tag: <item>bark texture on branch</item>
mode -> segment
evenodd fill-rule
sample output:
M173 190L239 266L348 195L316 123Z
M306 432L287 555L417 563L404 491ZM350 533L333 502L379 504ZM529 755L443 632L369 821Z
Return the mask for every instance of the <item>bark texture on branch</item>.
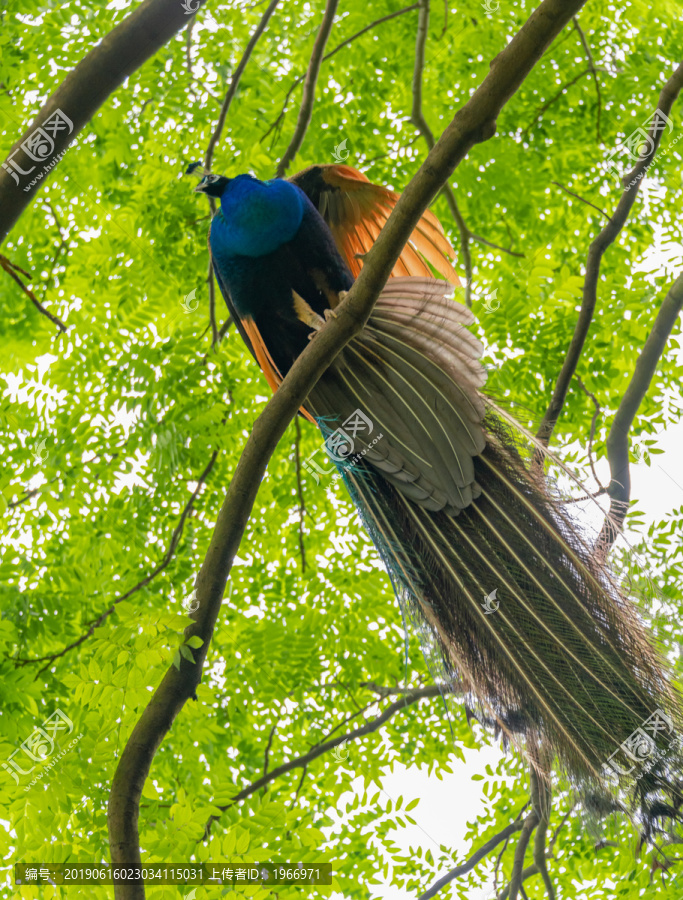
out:
M326 324L297 360L255 423L231 482L195 587L199 607L185 636L197 635L204 643L194 654L194 663L182 658L179 671L171 666L136 725L121 755L109 797L109 827L112 862L116 865L140 865L138 826L139 802L156 750L188 698L195 694L231 567L269 460L286 429L315 383L341 350L364 327L402 249L424 211L473 144L490 138L495 132L495 118L557 35L584 4L585 0L544 0L518 33L494 59L487 77L452 121L402 195L372 249L366 255L362 271L344 301L336 308L337 317ZM145 897L143 885L116 885L116 900Z
M683 273L676 280L669 290L658 312L652 329L646 340L636 364L633 375L619 405L611 426L606 443L611 478L608 490L610 498L610 508L603 525L597 544L599 554L604 557L612 546L622 528L630 500L630 472L628 439L630 430L638 410L648 390L668 341L683 308Z
M627 183L614 213L611 218L591 244L588 252L581 308L573 336L554 389L552 397L536 435L543 444L547 446L560 415L589 331L597 302L597 293L602 257L621 232L635 202L642 179L655 157L661 140L662 132L653 121L650 130L649 152L640 159L632 171L623 179ZM672 106L683 86L683 63L681 63L662 88L656 109L668 116ZM535 465L541 467L543 460L542 454L536 454Z
M43 106L32 123L10 150L0 171L0 245L47 178L44 167L60 157L75 140L78 134L117 87L168 42L170 38L188 24L188 11L179 0L143 0L145 1L98 43L70 73ZM66 119L52 137L54 148L42 162L37 162L20 146L59 110ZM195 13L205 0L186 0ZM25 188L42 172L44 177L26 192Z

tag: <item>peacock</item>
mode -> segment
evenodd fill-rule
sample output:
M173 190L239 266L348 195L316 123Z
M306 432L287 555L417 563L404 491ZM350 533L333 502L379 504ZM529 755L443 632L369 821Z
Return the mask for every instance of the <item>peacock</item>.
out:
M545 772L553 758L574 783L598 793L614 781L629 790L646 837L679 812L681 700L669 668L634 605L620 590L608 568L595 555L545 481L530 472L514 421L484 394L483 344L471 332L474 314L452 295L460 283L454 267L455 254L435 214L426 210L402 252L365 328L334 360L309 395L300 413L318 426L400 601L430 629L448 672L461 680L468 701L506 740L524 748L533 765ZM217 282L239 332L274 390L353 284L367 254L399 197L347 165L317 165L287 179L260 180L247 173L227 177L205 172L195 190L214 198L220 205L210 225L209 246Z

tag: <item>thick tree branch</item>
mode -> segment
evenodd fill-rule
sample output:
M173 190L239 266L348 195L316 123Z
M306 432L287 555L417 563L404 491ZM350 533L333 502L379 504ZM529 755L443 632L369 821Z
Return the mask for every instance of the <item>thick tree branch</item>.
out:
M555 900L555 890L547 868L546 838L549 822L551 807L551 792L548 780L541 781L532 766L531 771L531 791L532 805L537 808L539 820L535 835L533 855L534 861L542 877L546 891L549 900Z
M642 177L653 160L659 146L662 131L657 128L656 120L651 124L649 152L640 158L632 173L627 177L632 180L624 190L613 216L591 244L588 252L581 309L574 333L548 407L537 432L537 438L547 447L562 410L572 378L576 370L592 320L597 300L597 290L602 256L619 235L635 202ZM683 63L678 66L661 91L657 105L657 109L667 116L683 85ZM538 450L535 456L535 466L541 468L542 458Z
M188 19L182 4L177 0L145 0L138 7L96 45L70 73L43 106L27 130L12 147L0 172L0 245L43 183L44 178L31 187L31 182L45 169L20 146L40 127L59 110L73 124L70 131L63 121L55 131L53 152L43 162L50 164L73 143L79 133L118 86L168 42L171 37L187 25ZM197 0L197 10L202 4L203 0Z
M514 859L512 873L509 886L509 896L510 900L517 900L517 896L525 876L523 867L526 851L533 832L540 820L539 811L532 804L532 809L526 818L524 819L519 840L515 849Z
M364 266L345 299L336 309L337 317L329 321L299 357L255 423L229 487L206 556L196 581L196 596L200 606L186 634L199 636L203 645L195 651L193 664L182 657L179 670L171 665L132 732L119 761L111 789L108 806L110 845L113 865L140 865L138 822L140 796L158 746L187 700L195 695L233 561L240 544L266 466L284 432L316 382L346 344L363 329L381 289L425 209L473 145L494 136L498 114L557 35L584 4L585 0L544 0L521 29L492 62L487 77L458 112L402 194L378 238L365 257ZM144 897L144 885L120 884L115 886L115 900L137 900Z
M622 528L630 500L630 476L628 438L629 432L641 403L647 393L658 364L683 306L683 273L676 280L669 290L658 312L653 326L636 363L634 373L618 407L607 438L607 455L610 467L610 484L608 488L610 507L596 545L601 556L606 555Z
M325 10L320 28L316 37L304 83L302 101L295 129L291 141L277 167L276 175L280 178L284 177L290 164L299 151L311 120L318 76L325 47L332 28L339 0L326 0Z

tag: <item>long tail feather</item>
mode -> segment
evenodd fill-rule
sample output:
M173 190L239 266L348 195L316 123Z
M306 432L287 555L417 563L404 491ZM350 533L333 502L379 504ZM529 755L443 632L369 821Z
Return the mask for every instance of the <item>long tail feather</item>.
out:
M528 475L511 432L491 413L484 419L488 446L475 461L475 473L482 495L456 516L419 507L367 465L340 470L399 593L436 634L446 664L467 683L470 701L515 744L523 737L528 747L554 751L567 774L577 783L603 786L612 758L614 770L623 774L634 764L619 748L632 735L640 735L641 747L632 742L632 755L644 754L643 723L660 722L648 750L670 751L646 771L636 764L627 775L648 834L657 818L675 814L681 800L676 779L682 759L670 740L681 728L681 704L661 657L631 603L621 595L605 569L596 561L557 503ZM496 591L495 605L485 602ZM654 734L646 724L644 735Z

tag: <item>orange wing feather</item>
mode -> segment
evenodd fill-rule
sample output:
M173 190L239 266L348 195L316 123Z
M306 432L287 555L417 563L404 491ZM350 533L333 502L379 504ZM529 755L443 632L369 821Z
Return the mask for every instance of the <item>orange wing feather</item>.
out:
M349 166L341 165L317 166L324 182L335 190L320 192L320 212L328 223L338 245L355 278L360 271L363 261L357 257L368 252L399 198L399 194L372 182L362 173ZM430 265L455 286L460 286L460 281L452 264L455 254L438 219L431 211L426 210L392 271L393 276L433 275Z
M274 362L256 325L252 319L248 318L239 318L248 336L253 348L255 357L265 376L273 392L275 392L283 380L282 376ZM300 411L304 417L315 425L317 424L315 420L308 411L301 407Z

